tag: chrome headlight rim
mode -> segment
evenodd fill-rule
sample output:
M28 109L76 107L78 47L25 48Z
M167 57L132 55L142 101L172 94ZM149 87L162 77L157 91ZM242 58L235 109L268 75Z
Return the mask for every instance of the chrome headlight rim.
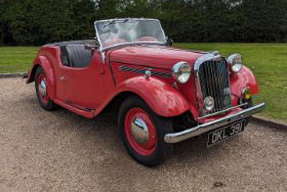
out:
M178 82L182 84L184 84L188 82L190 78L191 74L191 72L192 68L190 66L188 62L182 61L177 63L173 66L172 71L172 77Z
M243 67L243 59L241 54L233 54L229 56L227 61L230 65L231 71L235 73L237 73L241 71Z

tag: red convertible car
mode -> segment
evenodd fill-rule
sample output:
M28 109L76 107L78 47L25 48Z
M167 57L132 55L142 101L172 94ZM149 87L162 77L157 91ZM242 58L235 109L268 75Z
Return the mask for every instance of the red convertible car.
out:
M154 166L160 164L172 154L174 144L193 137L206 133L208 146L212 145L241 133L247 124L251 115L258 112L264 108L265 103L259 103L255 105L252 101L253 96L258 94L259 90L254 76L250 69L243 65L243 60L240 54L234 54L226 59L217 52L206 52L190 50L184 50L171 47L172 41L166 37L159 21L155 19L144 19L128 18L95 21L96 40L73 41L53 43L42 46L37 55L27 79L27 83L35 82L36 93L41 107L49 111L53 110L56 106L60 106L87 118L93 118L102 113L105 108L118 110L118 123L121 138L126 149L136 161L147 166Z

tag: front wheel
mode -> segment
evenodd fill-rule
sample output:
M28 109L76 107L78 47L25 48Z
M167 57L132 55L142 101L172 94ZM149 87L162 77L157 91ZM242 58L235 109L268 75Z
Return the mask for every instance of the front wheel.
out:
M144 165L149 166L155 166L160 164L164 162L167 158L171 156L173 149L173 145L164 142L164 136L168 133L173 132L173 127L171 121L165 118L161 117L154 113L144 101L137 97L133 96L125 100L120 108L118 120L119 125L120 129L121 138L126 149L131 156L138 162Z

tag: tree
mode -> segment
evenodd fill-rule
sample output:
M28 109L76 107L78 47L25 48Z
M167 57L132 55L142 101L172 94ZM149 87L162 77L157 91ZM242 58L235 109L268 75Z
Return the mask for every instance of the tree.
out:
M77 39L85 39L95 37L93 22L100 19L135 17L158 18L161 22L167 34L177 42L287 42L287 0L194 0L59 0L0 0L0 44L31 45L38 45L50 42Z

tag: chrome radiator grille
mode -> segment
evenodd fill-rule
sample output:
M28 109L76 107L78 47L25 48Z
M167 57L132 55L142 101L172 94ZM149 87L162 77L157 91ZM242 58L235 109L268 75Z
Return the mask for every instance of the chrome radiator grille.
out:
M215 106L213 110L207 113L210 114L232 107L231 95L230 86L229 73L227 63L224 58L219 60L220 61L210 60L206 61L201 64L198 72L203 101L206 97L210 96L214 98L215 102Z

